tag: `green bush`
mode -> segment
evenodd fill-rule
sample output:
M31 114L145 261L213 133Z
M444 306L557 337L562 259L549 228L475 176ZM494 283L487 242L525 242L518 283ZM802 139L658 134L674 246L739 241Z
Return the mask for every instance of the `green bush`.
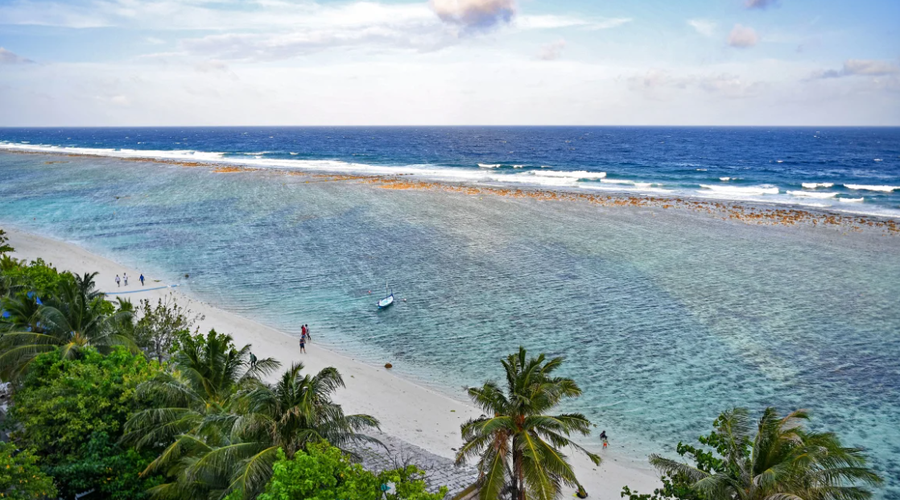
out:
M336 499L349 500L378 500L382 498L382 490L381 486L390 482L395 484L396 493L386 496L390 500L442 500L448 491L444 486L439 493L427 493L421 472L415 466L383 472L377 475L364 469L361 465L352 463L339 449L323 443L308 446L306 451L298 451L292 460L286 458L284 453L279 449L278 459L273 466L273 475L266 487L265 492L258 496L258 500L332 500ZM241 498L238 491L229 496L229 500L236 500Z
M151 378L160 371L158 364L148 360L140 353L132 353L118 346L107 357L90 348L83 349L80 359L62 359L58 351L44 354L35 359L21 386L14 395L10 417L14 426L13 438L22 446L34 450L45 469L56 477L61 494L70 495L93 488L104 493L101 498L137 498L146 487L156 484L152 478L145 481L136 475L151 461L148 457L115 444L121 436L123 424L130 414L139 407L134 393L137 385Z
M26 449L18 453L14 444L4 442L0 442L0 498L18 500L52 498L56 498L57 492L52 479L42 472L37 465L38 458Z
M40 258L26 264L24 260L20 261L4 256L0 262L0 272L3 276L7 287L20 287L27 291L35 291L42 300L58 293L63 282L67 280L74 280L73 274L66 272L60 272Z
M81 448L78 456L57 465L46 467L47 471L60 483L60 494L67 498L72 498L75 494L94 489L91 499L102 498L116 500L127 500L149 498L146 490L163 482L159 475L141 479L140 474L156 456L151 452L139 452L131 448L122 448L104 432L98 432L93 434L89 442Z

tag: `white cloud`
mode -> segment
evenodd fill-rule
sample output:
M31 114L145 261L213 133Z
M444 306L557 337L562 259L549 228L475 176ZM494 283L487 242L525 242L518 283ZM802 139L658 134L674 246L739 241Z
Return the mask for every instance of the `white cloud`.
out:
M566 45L566 41L564 39L560 39L554 42L543 45L538 55L538 59L546 61L553 61L558 59L562 56L562 52Z
M733 47L742 48L747 48L755 46L759 42L759 37L753 28L744 26L740 24L736 24L729 35L728 44Z
M29 59L23 58L12 52L0 46L0 64L24 64L33 63L33 61Z
M862 60L852 59L844 62L842 69L838 70L830 70L820 71L813 74L812 78L817 79L838 78L852 76L886 76L900 74L900 66L891 62L875 60Z
M717 24L714 22L709 20L697 19L687 20L687 24L688 24L700 34L707 37L714 37Z
M597 30L615 28L631 22L632 18L587 18L571 16L555 15L521 15L515 21L515 27L522 29L553 29L573 27Z
M517 8L514 0L430 0L430 6L442 21L449 23L463 26L466 30L481 30L490 28L500 24L509 23L515 15Z

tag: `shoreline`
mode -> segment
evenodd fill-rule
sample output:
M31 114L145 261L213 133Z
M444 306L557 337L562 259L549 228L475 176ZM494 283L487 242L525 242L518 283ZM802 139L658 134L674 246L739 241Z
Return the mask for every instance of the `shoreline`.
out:
M509 197L525 197L546 201L584 202L605 207L638 207L703 211L711 215L754 225L789 225L828 226L860 231L866 226L882 230L884 234L900 236L900 215L882 214L810 205L788 201L739 199L716 197L712 191L708 197L682 193L661 194L650 192L630 192L612 187L608 190L590 189L586 190L564 185L550 187L525 183L511 185L489 180L480 181L431 178L426 175L406 172L388 173L352 173L323 169L312 170L299 167L254 167L236 161L168 159L149 156L121 156L59 151L0 149L0 153L60 157L106 159L110 160L207 169L216 174L258 173L263 174L308 177L316 182L350 181L370 184L380 188L399 190L441 190L473 196L491 195Z
M296 337L199 300L179 288L158 288L153 276L146 275L151 289L127 295L135 300L147 299L154 300L171 295L184 307L205 317L197 323L202 333L214 327L217 331L232 335L237 345L252 344L254 352L261 357L275 357L284 367L301 360L308 371L317 371L327 366L334 366L341 372L347 387L337 393L335 398L349 413L368 413L379 419L384 433L442 457L453 458L454 449L461 445L459 426L468 419L477 417L481 412L466 402L458 401L427 386L410 381L384 369L332 350L320 347L314 342L307 345L307 356L297 353ZM8 234L15 258L32 260L39 257L61 270L69 270L76 273L97 271L98 288L106 292L119 291L111 287L115 275L122 271L139 277L140 271L92 253L77 245L32 233L15 225L0 222ZM580 481L594 499L618 499L623 485L644 493L650 493L661 484L651 468L643 469L634 464L621 464L632 460L630 456L617 454L611 450L599 450L604 460L600 466L594 466L581 455L568 452ZM140 290L139 282L134 277L128 291ZM567 497L575 492L572 488L564 488L562 494Z

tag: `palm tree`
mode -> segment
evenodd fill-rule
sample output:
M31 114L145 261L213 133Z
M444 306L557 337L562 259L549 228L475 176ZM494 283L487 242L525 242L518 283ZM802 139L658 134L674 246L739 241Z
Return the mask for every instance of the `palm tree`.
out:
M154 401L159 406L141 411L132 416L126 424L123 440L134 444L138 447L167 446L167 451L174 451L179 447L178 439L189 435L213 442L222 438L219 426L209 425L223 416L227 416L237 402L238 389L253 382L258 382L260 377L271 373L281 365L277 360L267 358L250 364L250 344L236 350L230 336L211 330L207 335L185 336L181 342L181 348L173 357L174 370L169 373L161 373L155 378L138 386L137 397Z
M711 500L853 500L871 498L872 492L855 484L878 485L882 479L866 465L866 459L861 449L844 447L833 433L809 433L802 425L810 418L806 410L798 410L780 418L776 410L770 407L764 411L754 430L748 410L738 407L724 413L716 420L715 444L721 459L715 470L709 472L652 454L649 461L661 472L673 475L680 474L692 482L692 488L704 498Z
M276 460L279 447L289 459L308 444L324 440L340 448L354 442L381 442L360 433L368 429L379 429L379 421L370 415L345 415L340 405L334 403L331 398L335 390L345 385L337 369L331 367L325 368L315 375L302 375L303 364L297 363L283 373L278 382L272 385L257 384L242 394L241 414L233 422L231 444L211 450L185 470L188 477L204 477L217 470L232 470L231 481L225 493L236 490L241 491L244 498L254 498L262 492L272 473L272 465Z
M14 296L0 298L0 307L3 311L3 316L0 320L0 331L15 331L38 332L42 330L40 324L40 311L42 303L35 293L31 293L20 292Z
M290 458L306 444L326 439L337 447L355 441L373 440L358 433L368 428L378 428L378 421L369 415L344 415L340 406L332 402L331 394L345 384L336 369L327 367L314 376L301 374L303 364L296 364L284 372L276 384L266 386L258 376L270 372L279 364L271 359L259 360L251 366L249 362L249 345L240 350L233 349L230 337L212 332L204 339L200 336L185 340L183 349L174 356L177 373L164 375L139 387L139 395L153 395L168 406L145 410L134 415L126 424L126 435L122 438L140 447L170 443L144 473L163 471L174 477L176 481L154 488L155 496L177 498L221 498L238 489L245 498L252 498L262 491L272 474L272 466L281 447Z
M202 471L205 475L187 474L188 469L204 455L217 448L233 444L231 430L237 417L237 407L240 403L239 390L259 383L259 378L272 372L280 366L279 362L270 358L251 363L250 346L246 345L240 349L235 348L231 337L211 330L207 335L185 336L181 341L181 348L173 357L174 372L162 374L138 387L137 397L153 400L158 405L136 413L126 422L123 442L142 448L165 447L159 457L150 464L143 474L162 472L174 477L176 481L155 487L153 493L158 497L185 498L206 498L213 494L226 490L230 482L230 471Z
M38 310L39 328L26 331L7 332L0 340L0 373L8 380L19 375L36 356L59 348L64 358L74 357L83 347L90 346L97 348L101 352L108 352L117 344L137 349L132 340L115 326L131 319L131 312L120 310L112 314L107 314L102 292L96 291L94 279L97 273L85 274L61 283L59 295L48 299Z
M464 444L457 454L457 463L463 463L468 458L478 456L480 495L481 500L496 500L507 490L513 500L549 500L558 496L562 482L574 488L578 483L570 464L560 448L571 446L583 452L596 464L600 464L601 458L569 440L571 433L589 435L591 423L583 414L574 413L554 415L545 414L564 399L580 396L581 390L571 378L552 376L564 360L559 357L547 360L544 354L529 358L524 348L520 347L518 353L510 355L502 362L506 377L506 392L493 381L486 382L482 387L468 387L467 391L472 400L486 413L479 418L470 420L461 426Z

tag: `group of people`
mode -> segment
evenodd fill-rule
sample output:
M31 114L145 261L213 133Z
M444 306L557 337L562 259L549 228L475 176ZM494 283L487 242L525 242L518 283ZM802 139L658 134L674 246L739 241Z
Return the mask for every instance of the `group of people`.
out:
M305 347L307 342L311 342L311 338L309 326L305 324L301 328L301 337L299 342L300 348L300 353L306 353Z
M117 273L115 280L117 287L121 287L124 284L127 288L128 284L128 278L127 273L123 273L121 278ZM145 279L144 274L140 274L139 280L144 287Z

